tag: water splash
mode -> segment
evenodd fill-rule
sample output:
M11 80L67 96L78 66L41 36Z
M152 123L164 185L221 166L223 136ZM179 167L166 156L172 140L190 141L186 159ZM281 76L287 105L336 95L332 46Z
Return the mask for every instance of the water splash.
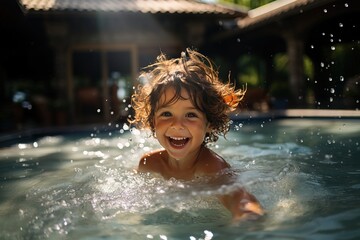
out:
M218 141L216 151L231 164L237 176L233 183L220 186L209 186L204 178L193 182L185 182L172 179L168 181L146 174L137 174L133 171L143 153L160 146L145 133L141 133L127 129L124 133L114 132L111 136L97 132L77 137L47 137L26 143L20 149L18 144L7 150L2 161L7 162L9 171L6 176L13 179L3 180L1 211L6 220L2 219L0 233L7 238L50 238L54 239L69 238L78 239L82 236L91 236L97 238L120 236L127 239L143 239L148 236L158 240L160 236L171 238L176 234L182 236L174 239L203 239L213 233L213 237L224 234L239 236L239 227L233 228L228 225L231 217L214 195L227 193L238 187L244 187L256 195L267 211L267 216L259 223L255 224L258 233L280 232L294 223L301 221L308 222L315 218L321 221L314 213L329 203L329 198L334 198L324 186L324 182L334 169L341 170L346 166L346 158L357 154L360 142L345 136L356 136L360 129L351 122L336 124L331 121L316 125L313 120L308 122L304 120L295 125L291 122L277 121L277 129L269 123L262 122L251 126L237 123L239 129L228 134L227 140ZM359 174L352 164L347 173L354 175ZM250 234L252 228L245 224L241 229ZM337 153L345 145L349 152ZM357 184L351 183L349 189L358 189ZM334 151L323 150L313 146L321 146ZM332 169L323 175L326 168Z

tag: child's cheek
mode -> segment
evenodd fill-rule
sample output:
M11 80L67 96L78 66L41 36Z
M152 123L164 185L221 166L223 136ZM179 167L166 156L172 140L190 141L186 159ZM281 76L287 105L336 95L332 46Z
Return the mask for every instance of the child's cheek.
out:
M155 122L154 126L156 127L154 128L162 128L166 126L171 124L171 121L167 119L157 119Z

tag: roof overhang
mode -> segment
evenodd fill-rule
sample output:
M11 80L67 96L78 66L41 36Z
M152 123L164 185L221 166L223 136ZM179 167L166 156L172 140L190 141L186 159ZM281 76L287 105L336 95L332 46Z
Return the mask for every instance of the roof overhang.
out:
M124 12L132 13L167 14L193 14L216 15L224 17L235 18L248 16L246 10L235 5L226 4L226 5L193 0L18 0L20 6L25 13L43 13L60 12L64 13L71 12L78 12L82 13L87 12L117 13Z
M262 6L249 11L247 17L243 18L239 18L237 21L237 25L240 30L247 30L251 28L255 28L263 24L268 24L290 16L297 15L309 10L331 3L337 0L278 0Z

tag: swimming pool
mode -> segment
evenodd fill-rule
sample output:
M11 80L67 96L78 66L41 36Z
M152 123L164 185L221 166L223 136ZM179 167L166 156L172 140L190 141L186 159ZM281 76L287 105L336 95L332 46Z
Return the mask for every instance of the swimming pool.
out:
M239 174L238 181L233 185L244 185L250 192L254 193L267 211L266 216L256 221L233 224L229 214L212 195L229 190L234 186L225 186L217 189L209 187L200 181L195 182L167 181L133 173L140 156L145 152L159 147L156 141L143 132L130 128L125 124L102 128L94 127L89 131L40 134L29 136L16 136L1 143L0 156L0 237L7 239L192 239L360 239L360 119L267 119L254 121L234 121L226 140L222 139L210 147L226 159Z

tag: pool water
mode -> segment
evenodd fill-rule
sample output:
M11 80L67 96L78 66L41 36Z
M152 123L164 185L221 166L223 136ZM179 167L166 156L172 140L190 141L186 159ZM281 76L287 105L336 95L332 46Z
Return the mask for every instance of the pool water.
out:
M67 132L61 135L47 134L31 138L18 136L11 140L11 145L3 143L0 149L0 239L197 239L360 239L360 121L356 119L269 119L262 121L238 121L232 123L231 130L225 139L221 139L210 147L226 159L238 174L237 181L229 186L209 187L204 179L188 182L173 180L168 181L145 174L141 175L134 172L141 154L160 147L158 143L145 132L140 132L124 124L113 126L106 130L92 129L88 132ZM217 200L214 195L228 191L237 186L244 186L257 197L266 210L266 215L258 220L238 223L231 222L231 216Z

